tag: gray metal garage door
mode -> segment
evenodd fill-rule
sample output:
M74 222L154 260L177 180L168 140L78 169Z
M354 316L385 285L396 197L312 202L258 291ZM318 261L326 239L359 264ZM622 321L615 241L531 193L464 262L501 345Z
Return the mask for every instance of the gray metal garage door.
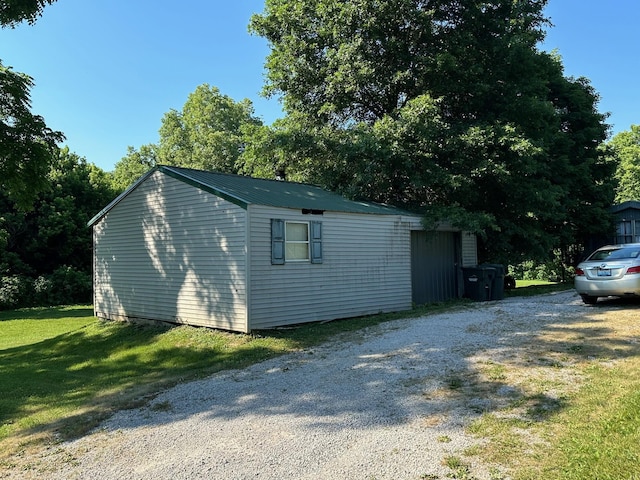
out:
M411 236L412 283L412 301L416 305L458 298L458 262L460 237L458 233L450 232L434 232L412 231Z

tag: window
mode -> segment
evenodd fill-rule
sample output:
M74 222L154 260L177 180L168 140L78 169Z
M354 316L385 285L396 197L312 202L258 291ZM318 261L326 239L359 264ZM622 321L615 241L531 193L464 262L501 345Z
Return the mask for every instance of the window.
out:
M310 222L304 222L286 221L278 219L271 219L271 228L272 254L271 263L275 265L281 265L287 262L310 262L314 264L322 263L322 229L321 222L314 221Z
M624 221L624 220L618 223L616 241L617 244L625 243L629 243L633 241L632 225L631 221Z
M286 261L305 261L309 259L309 227L308 223L285 222L285 257Z

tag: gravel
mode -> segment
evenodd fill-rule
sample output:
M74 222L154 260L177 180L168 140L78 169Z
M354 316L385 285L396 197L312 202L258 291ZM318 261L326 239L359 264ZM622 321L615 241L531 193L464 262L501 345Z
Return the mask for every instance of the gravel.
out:
M89 436L49 448L36 461L30 475L34 478L69 479L360 479L426 479L445 478L453 472L443 462L448 457L461 457L470 467L469 478L492 479L502 467L482 464L478 456L464 456L465 450L483 441L466 433L464 428L483 413L495 409L518 393L516 388L505 383L486 395L455 395L456 387L473 373L476 363L496 355L514 357L545 326L584 311L579 298L573 291L528 298L511 298L496 302L477 303L457 311L389 322L341 337L321 346L272 359L242 370L220 373L203 380L182 384L162 393L143 408L118 412Z

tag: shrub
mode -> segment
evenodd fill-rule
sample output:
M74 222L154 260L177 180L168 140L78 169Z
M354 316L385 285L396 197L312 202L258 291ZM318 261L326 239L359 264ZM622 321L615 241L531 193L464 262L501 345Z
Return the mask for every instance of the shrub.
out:
M59 305L81 303L87 303L91 301L92 289L92 284L91 275L87 273L68 266L64 266L57 269L50 275L39 277L35 283L38 305L42 306L49 305Z
M82 303L90 303L92 294L92 280L90 274L71 267L64 266L57 269L49 275L41 275L35 279L22 275L4 276L0 278L0 309L10 309L33 306L41 306L64 305Z
M556 262L539 263L532 261L525 261L524 263L509 267L509 271L517 280L530 280L553 281L560 281L563 277L562 267Z
M11 309L24 307L32 305L33 297L30 293L33 289L33 280L28 277L21 275L0 276L0 309Z

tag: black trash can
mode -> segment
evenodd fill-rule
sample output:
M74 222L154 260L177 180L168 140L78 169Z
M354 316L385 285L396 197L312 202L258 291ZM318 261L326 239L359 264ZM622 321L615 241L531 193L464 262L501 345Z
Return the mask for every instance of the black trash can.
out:
M486 301L491 300L492 284L493 284L496 271L493 267L481 266L474 267L463 267L464 285L464 296L474 301Z
M482 267L486 267L495 269L495 274L492 280L491 296L490 299L493 300L500 300L504 299L504 287L506 270L504 266L500 264L483 264Z

